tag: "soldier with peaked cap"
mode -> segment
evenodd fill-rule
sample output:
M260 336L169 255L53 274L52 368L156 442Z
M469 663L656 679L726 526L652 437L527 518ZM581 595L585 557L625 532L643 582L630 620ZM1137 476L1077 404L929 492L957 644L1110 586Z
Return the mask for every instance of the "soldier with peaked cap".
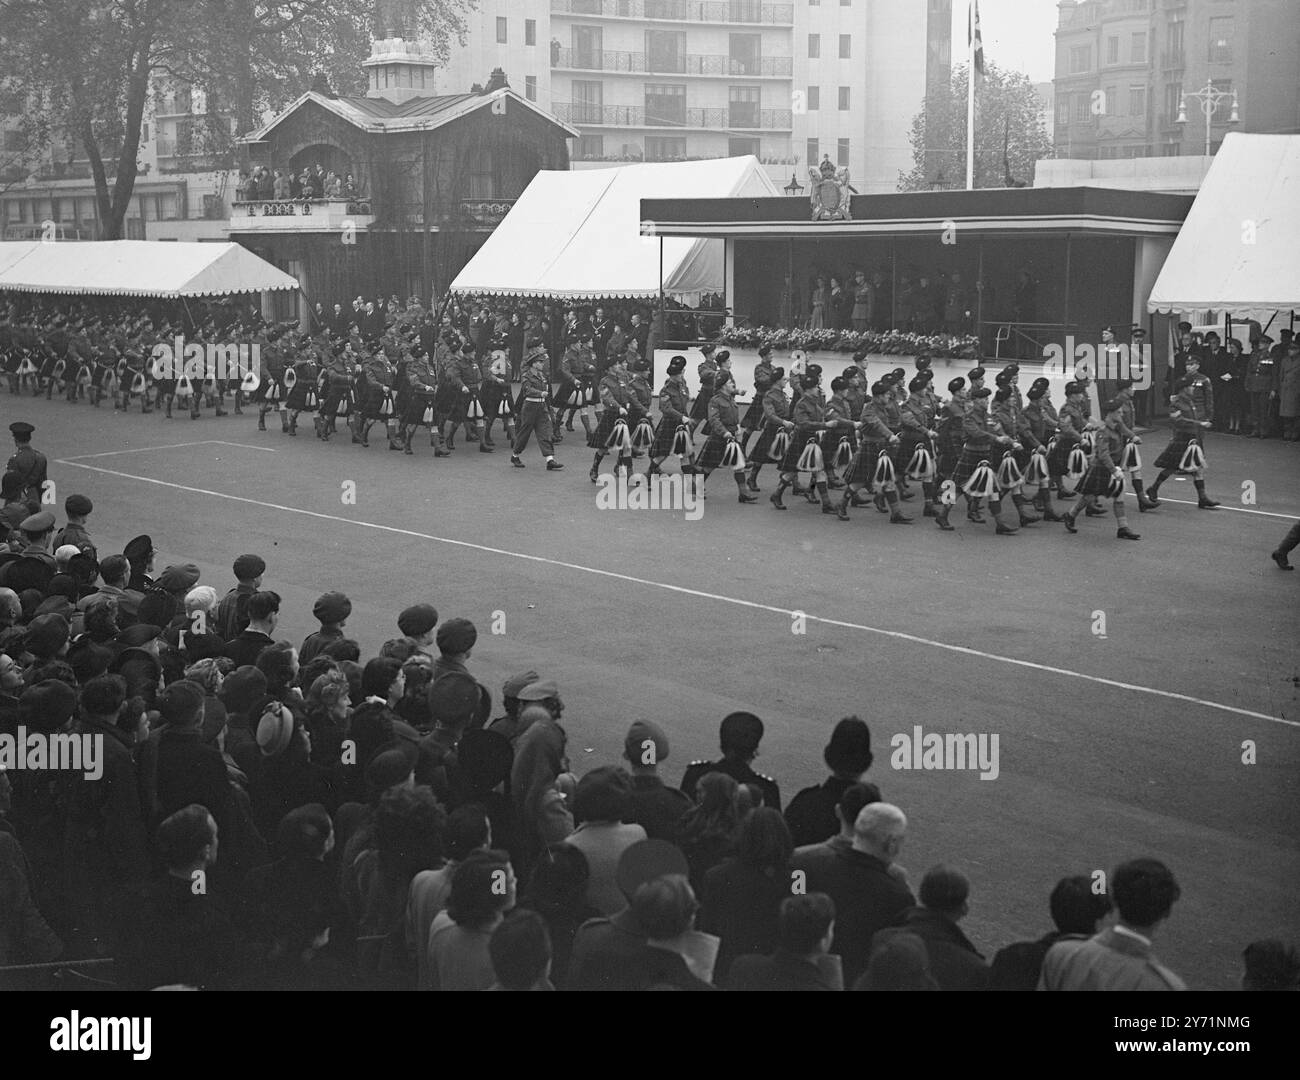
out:
M48 463L45 455L31 446L31 437L35 430L32 424L18 420L9 425L15 446L15 453L9 458L5 471L17 473L21 480L21 490L24 498L40 500L47 477Z
M658 394L660 418L656 431L655 439L649 451L650 462L648 474L659 474L661 464L672 452L678 428L687 422L689 391L683 375L687 362L684 356L677 355L670 360L667 370L667 377ZM691 467L690 461L682 460L683 472Z
M49 551L50 541L55 525L55 516L51 511L41 510L20 522L19 529L22 535L23 546L20 552L21 556L38 558L52 570L56 568L56 561Z
M534 338L524 359L519 428L511 449L511 465L520 468L526 467L521 457L534 431L548 471L558 471L564 466L555 460L552 439L552 415L549 407L550 383L546 368L547 355L538 338Z
M757 757L764 732L764 726L760 718L749 712L734 712L723 718L719 731L721 758L715 761L696 761L691 763L684 774L680 788L692 801L696 796L696 790L701 778L711 772L718 772L733 778L737 783L757 787L762 794L764 807L781 810L780 788L773 778L757 773L752 767L752 761Z

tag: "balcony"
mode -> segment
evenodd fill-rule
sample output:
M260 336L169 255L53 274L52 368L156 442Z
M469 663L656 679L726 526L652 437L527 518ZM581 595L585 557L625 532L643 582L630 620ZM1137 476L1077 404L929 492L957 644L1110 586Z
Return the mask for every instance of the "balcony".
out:
M553 108L557 119L573 124L587 126L658 129L663 128L681 128L720 131L747 130L791 131L791 110L756 109L746 106L701 109L689 108L676 111L676 115L649 115L643 106L600 106L581 103L556 103Z
M659 57L640 52L560 48L552 50L552 67L560 69L638 74L666 74L758 78L790 78L792 74L792 57L764 57L745 59L721 55L687 54Z
M350 225L360 232L368 229L376 219L369 199L353 199L273 200L236 200L231 205L230 232L264 234L341 232Z
M726 24L754 24L790 26L793 22L793 4L766 4L753 0L551 0L552 14L682 22L702 22Z

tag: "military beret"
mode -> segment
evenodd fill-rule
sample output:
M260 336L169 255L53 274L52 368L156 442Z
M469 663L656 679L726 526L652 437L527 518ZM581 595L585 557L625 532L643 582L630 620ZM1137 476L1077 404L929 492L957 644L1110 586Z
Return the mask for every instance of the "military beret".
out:
M201 572L195 564L181 564L166 567L157 578L156 584L166 592L177 593L188 592L198 582Z
M502 690L503 698L518 699L519 692L525 687L537 682L541 677L534 671L530 670L513 676L506 680Z
M677 374L685 370L686 366L686 361L684 357L680 356L674 356L668 364L667 371L669 375Z
M233 571L236 578L242 580L248 580L261 576L266 571L266 563L261 557L255 554L244 554L236 558L233 565Z
M813 363L811 364L807 364L805 370L808 375L818 376L822 375L823 371L822 367L817 364Z
M832 392L837 393L842 392L848 385L845 379L839 376L832 378L830 385Z
M69 640L69 622L63 615L56 613L45 613L33 616L27 627L26 649L39 659L48 659L56 655Z
M649 371L651 366L649 359L639 358L632 365L632 370L635 372L642 372Z
M855 365L850 365L843 370L842 375L845 379L861 376L861 369Z
M805 372L800 378L800 385L802 389L811 390L817 387L819 380L819 375L808 372Z
M435 640L440 651L444 653L453 654L466 652L472 649L477 639L477 632L472 622L463 618L454 618L448 620L438 628Z
M689 875L689 866L685 856L676 845L661 839L646 839L635 843L626 848L619 857L616 872L616 881L620 890L626 897L631 898L642 885L668 875Z
M905 369L901 367L897 367L890 372L890 376L896 380L900 380L906 377Z
M1103 404L1102 411L1107 414L1114 412L1118 412L1122 410L1122 403L1117 399L1110 399Z
M440 676L429 685L427 699L431 717L435 722L454 727L466 725L481 707L482 697L479 685L471 676L458 672L449 672Z
M418 637L431 631L438 623L438 611L430 604L416 604L406 608L399 614L397 622L399 630L407 637Z
M887 394L890 388L890 384L883 379L881 379L872 384L870 391L873 396L881 396Z
M1018 363L1012 362L1004 367L1003 371L1010 375L1017 375L1020 369Z
M313 607L313 616L323 623L341 623L350 615L352 608L351 602L347 596L339 592L331 591L318 598Z
M558 686L554 680L546 679L532 683L520 690L516 696L522 701L541 701L560 696Z
M931 358L927 355L918 355L914 361L915 367L919 370L925 369L931 367Z
M772 371L772 379L774 383L785 377L786 373L785 369L779 366L775 366Z
M65 500L65 511L68 515L85 516L93 512L93 503L87 496L79 494L72 494Z
M991 396L992 390L986 387L980 387L972 390L971 394L972 398L981 399Z
M1044 388L1048 387L1050 384L1049 380L1045 377L1040 376L1033 381L1032 386Z
M1125 378L1116 381L1116 391L1118 392L1132 388L1135 382L1131 379Z
M1065 385L1064 389L1065 395L1070 395L1084 392L1084 388L1078 381L1070 381Z
M29 437L34 433L35 427L29 423L18 421L10 424L10 431L15 435L22 437Z
M625 753L629 761L634 763L642 761L646 742L651 741L654 746L655 757L653 763L663 762L669 755L669 742L666 733L656 724L647 720L636 720L630 727L625 737L624 744Z
M997 390L994 396L994 400L998 402L1002 402L1010 399L1011 395L1011 389L1009 385L1004 382Z
M41 533L51 530L55 524L55 517L50 511L41 511L24 518L19 526L22 531L32 533Z
M927 384L927 380L923 377L919 375L914 377L909 381L908 386L909 392L916 393L924 389Z
M729 350L724 349L719 351L714 359L717 364L729 363L731 359L731 355Z
M1033 386L1027 393L1027 398L1032 401L1040 400L1047 393L1047 387Z
M968 373L969 380L973 382L978 380L982 380L985 378L986 372L982 366L977 366Z
M699 351L706 357L710 356L716 349L716 345L712 343L706 343L699 347Z
M955 377L948 384L948 391L951 393L955 393L960 391L966 386L966 380L962 377Z
M767 357L773 351L771 344L765 343L758 348L758 355L761 357Z
M1000 387L1009 385L1011 375L1005 368L995 375L995 384Z

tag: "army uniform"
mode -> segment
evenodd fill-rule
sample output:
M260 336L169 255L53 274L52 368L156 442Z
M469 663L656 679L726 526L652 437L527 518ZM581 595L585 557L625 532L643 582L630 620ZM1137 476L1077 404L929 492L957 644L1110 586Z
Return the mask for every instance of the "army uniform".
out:
M400 448L396 441L394 423L395 408L392 394L396 372L396 367L383 350L378 350L362 364L364 381L360 406L354 411L352 441L368 448L368 431L375 421L384 422L388 430L390 450Z
M500 419L508 441L513 441L511 426L514 410L510 402L508 377L510 365L508 354L499 341L491 353L489 363L483 372L479 398L484 416L484 429L481 446L490 449L495 445L491 438L491 431L496 419Z
M1213 420L1213 392L1208 378L1198 372L1191 383L1182 387L1172 399L1174 437L1154 462L1161 472L1146 494L1155 503L1159 488L1168 477L1177 471L1185 471L1192 476L1198 496L1198 509L1213 509L1220 504L1206 495L1202 468L1183 469L1182 462L1191 442L1195 440L1203 446L1204 433L1209 427L1203 422Z
M477 441L477 415L483 411L477 397L481 383L481 369L472 351L467 352L463 349L459 356L450 359L445 370L445 390L443 400L446 411L445 418L449 426L447 441L448 450L454 449L454 441L457 429L464 424L468 441Z
M757 431L762 427L764 414L762 404L762 400L773 380L774 368L765 352L761 352L759 361L756 365L753 376L755 389L754 396L742 419L741 426L747 434Z
M697 458L695 470L706 478L711 472L721 467L728 444L736 442L740 451L743 435L740 426L740 416L733 390L718 388L710 395L706 425L708 436ZM734 468L733 475L739 494L739 502L747 504L755 502L755 497L746 490L745 472L742 466L738 465ZM726 379L722 386L727 387L734 385Z
M446 456L448 452L442 448L441 422L436 403L438 391L438 373L434 364L422 347L416 347L406 363L400 401L401 418L400 437L405 455L413 455L411 443L414 432L423 424L430 430L430 445L435 449L435 457Z
M1096 434L1089 466L1078 487L1079 499L1062 520L1070 534L1078 531L1075 522L1080 511L1088 507L1101 497L1112 497L1114 513L1118 524L1118 539L1140 540L1140 536L1128 529L1123 502L1124 475L1120 463L1126 439L1120 428L1118 416L1112 413Z
M554 460L554 449L552 441L552 419L549 406L550 384L544 363L534 362L539 357L545 358L545 350L538 348L530 352L525 360L522 378L522 395L518 431L512 446L511 463L517 467L524 467L520 457L535 430L540 450L547 462L547 469L553 471L564 467Z
M986 462L995 469L1001 454L1012 441L989 415L985 403L988 396L972 397L971 405L962 420L963 448L951 478L958 492L970 480L981 462ZM1001 520L1001 501L996 493L988 502L996 522L998 534L1008 534L1018 531ZM967 495L968 519L981 524L985 520L979 512L980 496ZM948 506L941 513L940 521L946 523Z
M650 449L651 472L659 471L659 462L671 454L678 427L687 422L689 392L684 377L680 373L668 376L658 395L660 418L656 431L655 441Z
M900 408L901 431L898 457L902 470L906 471L917 448L923 446L935 453L931 432L934 416L927 401L919 392L910 395ZM924 516L933 517L937 514L934 482L923 480L922 485L925 501Z
M625 421L630 433L639 419L640 407L632 391L630 378L619 362L618 366L612 366L602 377L598 387L603 408L600 422L588 438L588 447L597 451L589 476L593 483L597 482L600 461L612 449L608 445L620 416ZM620 451L619 465L630 464L630 459L625 459Z
M9 459L6 466L6 471L18 473L22 481L22 493L24 498L40 500L47 477L48 463L44 454L36 450L28 443L18 444L16 451ZM28 424L19 422L10 425L11 431L25 430L29 436L34 429Z
M719 368L712 358L711 350L701 363L697 365L697 374L700 381L700 390L692 405L689 416L696 425L696 431L699 424L707 420L709 400L713 394Z
M781 800L779 786L773 778L757 773L748 762L725 758L718 761L696 761L689 764L679 788L694 801L697 786L702 777L711 772L717 772L729 776L739 784L751 785L761 790L764 808L781 809Z
M886 453L892 462L898 458L897 447L901 439L888 421L891 412L889 400L890 392L878 383L873 389L873 395L863 406L858 425L859 447L845 478L845 487L838 510L840 520L849 520L848 508L855 493L861 488L874 489L877 509L889 509L891 524L909 524L911 519L902 514L896 481L886 481L878 486L875 479L882 451ZM898 425L901 430L901 411L898 411Z

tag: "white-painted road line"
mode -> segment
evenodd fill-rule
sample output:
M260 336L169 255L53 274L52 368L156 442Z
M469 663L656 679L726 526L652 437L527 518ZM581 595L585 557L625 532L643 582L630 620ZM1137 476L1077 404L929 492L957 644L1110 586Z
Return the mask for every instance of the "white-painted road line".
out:
M267 452L279 452L275 448L236 443L222 440L202 440L184 443L124 449L84 455L77 455L62 459L63 462L70 463L119 455L158 451L209 445L221 445Z

